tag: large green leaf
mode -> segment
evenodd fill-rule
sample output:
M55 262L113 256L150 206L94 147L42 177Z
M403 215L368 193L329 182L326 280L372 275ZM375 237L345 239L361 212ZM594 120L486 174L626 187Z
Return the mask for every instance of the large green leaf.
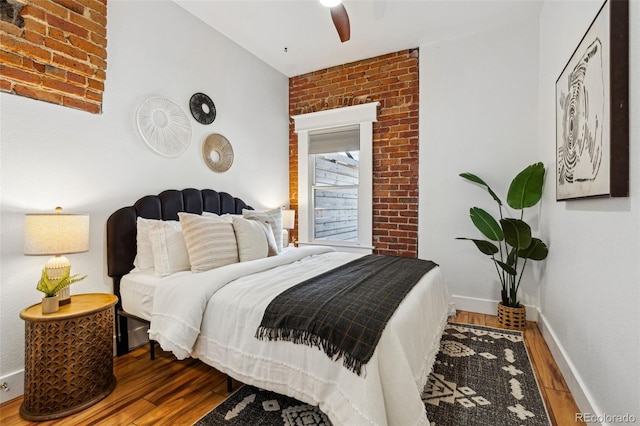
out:
M531 243L531 228L524 221L516 219L507 218L499 220L504 232L504 238L509 245L519 250L527 248Z
M531 165L520 172L512 181L507 194L507 204L514 209L521 209L532 206L538 203L541 199L545 170L544 165L541 162Z
M534 260L538 261L542 260L546 258L548 254L548 249L544 242L537 238L531 238L531 244L525 249L519 250L518 255L520 257Z
M492 197L500 206L503 204L499 197L495 193L489 186L489 185L482 180L482 179L475 175L470 173L463 173L458 176L464 177L463 178L475 183L485 186L488 192Z
M517 275L517 271L511 266L501 261L497 260L495 260L496 264L497 264L501 267L509 274L514 276Z
M491 240L496 241L501 241L505 238L502 229L496 220L491 215L481 208L474 207L470 209L470 218L478 230Z
M514 266L516 263L518 255L518 251L514 248L512 248L509 252L508 256L507 257L507 261L506 263L511 266Z
M461 237L455 239L472 241L480 251L484 254L491 256L497 253L499 250L497 246L490 242L485 240L481 240Z

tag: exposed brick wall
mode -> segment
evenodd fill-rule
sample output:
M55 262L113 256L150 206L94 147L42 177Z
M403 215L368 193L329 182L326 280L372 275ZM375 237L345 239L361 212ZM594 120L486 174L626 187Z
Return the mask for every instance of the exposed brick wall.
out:
M367 102L377 101L381 103L378 113L378 122L373 124L373 243L376 248L375 252L381 254L417 257L418 227L418 146L419 98L418 49L410 49L289 78L289 110L290 116ZM289 163L290 175L290 203L293 210L298 208L297 138L293 121L290 125ZM297 224L291 235L297 238Z
M0 90L6 92L94 113L101 113L107 65L107 30L107 0L20 0L23 6L19 12L19 19L12 22L7 19L0 20ZM17 0L0 0L5 5L17 5Z

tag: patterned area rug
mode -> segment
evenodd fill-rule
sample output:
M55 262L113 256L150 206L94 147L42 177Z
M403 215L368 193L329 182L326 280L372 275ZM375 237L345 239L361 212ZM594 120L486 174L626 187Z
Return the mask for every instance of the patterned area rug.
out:
M539 390L521 332L505 330L473 325L450 323L445 328L435 365L422 394L427 414L432 426L484 425L488 426L505 425L546 426L551 424ZM282 395L245 385L197 422L196 426L224 425L241 426L271 425L297 426L332 425L326 415L316 407Z

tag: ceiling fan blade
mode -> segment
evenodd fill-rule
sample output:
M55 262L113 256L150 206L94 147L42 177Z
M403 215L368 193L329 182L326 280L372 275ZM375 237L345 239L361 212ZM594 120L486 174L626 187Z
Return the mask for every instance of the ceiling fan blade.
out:
M348 15L346 10L343 4L339 4L339 5L331 8L330 10L332 19L340 38L341 42L347 42L350 38L350 24Z

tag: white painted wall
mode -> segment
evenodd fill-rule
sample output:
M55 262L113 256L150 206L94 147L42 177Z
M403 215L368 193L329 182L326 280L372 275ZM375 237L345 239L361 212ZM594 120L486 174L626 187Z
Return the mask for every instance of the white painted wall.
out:
M0 93L0 166L1 203L0 230L1 251L0 264L0 381L13 378L24 366L24 323L19 317L20 310L39 301L41 294L34 288L47 257L27 257L23 255L23 222L25 213L51 211L59 204L69 212L89 213L91 222L90 252L69 256L74 272L89 275L86 280L73 286L72 293L111 292L112 284L106 270L105 225L108 216L119 207L131 204L141 196L172 188L211 188L232 193L256 207L273 207L288 203L288 79L171 2L143 2L115 1L108 4L108 69L102 115L95 115L7 94ZM150 96L162 96L173 100L184 108L191 120L193 130L192 145L181 157L173 159L161 157L147 148L137 132L135 117L137 107ZM222 133L233 143L235 162L228 172L218 175L208 169L201 158L201 142L209 133ZM217 118L209 127L197 123L188 112L188 101L195 92L206 92L217 105ZM0 394L3 401L18 396L22 383L11 382L12 392Z
M419 257L432 259L441 265L451 294L458 299L458 308L479 311L485 304L492 313L496 312L495 302L500 298L500 287L495 268L489 257L480 253L471 242L454 240L458 237L482 238L469 217L469 207L478 206L498 216L497 205L487 192L459 177L461 172L470 172L482 177L505 202L507 189L514 176L526 166L540 160L537 149L538 22L533 21L513 23L502 28L434 45L420 46L420 166ZM520 293L520 300L529 305L538 305L538 289L530 275L538 266L534 264L527 272ZM537 209L530 209L526 217L536 233ZM464 301L493 301L489 303L460 305Z
M640 2L630 1L630 69L631 165L629 198L555 202L555 81L601 5L601 0L590 1L546 1L539 21L524 23L435 45L420 46L421 101L420 118L420 218L419 257L435 259L442 266L451 293L463 308L483 308L498 299L498 284L493 267L469 243L453 240L457 236L471 236L476 230L468 218L469 206L495 207L488 195L459 178L459 172L468 171L481 175L500 195L504 194L513 175L524 166L535 161L542 161L547 167L546 191L540 207L529 216L535 230L550 247L549 259L531 269L520 299L541 311L540 321L543 331L581 409L596 414L631 414L640 419L640 310L638 306L640 299L640 176L638 172L640 128L638 105L640 82L636 77L640 72Z
M550 253L541 283L542 290L540 303L543 323L555 337L567 364L572 369L588 400L581 407L589 403L597 414L633 414L640 420L640 261L640 175L638 171L640 132L640 2L631 0L630 5L630 177L630 198L602 199L555 202L554 179L547 180L549 190L545 196L542 217L544 232L550 238ZM546 1L540 17L539 133L538 150L546 164L553 165L555 160L555 82L601 5L602 0L573 2Z

